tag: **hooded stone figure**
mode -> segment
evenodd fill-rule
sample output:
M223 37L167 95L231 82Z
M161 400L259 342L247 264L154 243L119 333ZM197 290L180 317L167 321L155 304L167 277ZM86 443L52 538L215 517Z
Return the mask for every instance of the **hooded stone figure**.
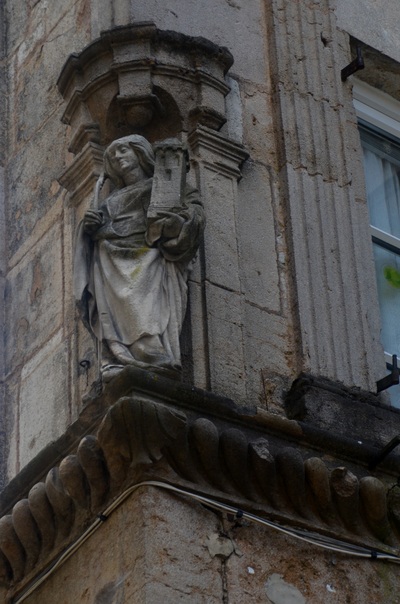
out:
M102 379L109 380L126 365L132 365L177 378L181 368L179 339L187 303L187 277L204 228L204 214L196 190L186 186L182 200L177 200L176 207L158 211L149 218L148 213L152 189L155 158L151 144L138 134L115 140L106 150L104 156L105 175L113 182L115 189L97 208L87 211L78 229L75 263L75 294L85 324L100 344Z

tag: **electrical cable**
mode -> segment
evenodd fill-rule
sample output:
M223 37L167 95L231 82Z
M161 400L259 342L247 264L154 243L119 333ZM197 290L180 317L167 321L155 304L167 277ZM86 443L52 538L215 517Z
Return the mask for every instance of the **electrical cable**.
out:
M68 559L76 552L79 548L108 518L119 505L136 490L142 487L151 486L165 489L181 495L187 496L202 504L217 510L225 512L241 520L247 520L279 531L287 535L336 553L346 554L358 557L376 560L386 560L398 564L400 563L400 557L390 553L382 552L333 539L298 529L291 529L241 509L170 484L165 482L148 480L138 483L130 487L126 490L100 514L88 529L46 570L35 580L33 584L14 600L12 604L20 604L28 597Z

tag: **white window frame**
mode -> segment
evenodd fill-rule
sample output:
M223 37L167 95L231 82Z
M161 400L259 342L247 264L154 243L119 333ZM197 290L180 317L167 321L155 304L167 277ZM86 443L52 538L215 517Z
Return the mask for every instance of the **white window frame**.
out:
M354 84L353 91L353 104L355 108L357 117L367 123L378 128L389 135L393 136L400 141L400 102L389 95L361 81L357 80ZM371 225L370 228L373 242L384 244L384 248L390 246L394 251L400 255L400 239ZM384 351L385 361L389 366L392 362L392 353Z

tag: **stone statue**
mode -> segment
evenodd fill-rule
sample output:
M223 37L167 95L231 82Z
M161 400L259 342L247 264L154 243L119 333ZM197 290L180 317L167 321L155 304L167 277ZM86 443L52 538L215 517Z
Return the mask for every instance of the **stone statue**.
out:
M180 374L181 364L179 338L186 309L187 295L187 278L203 232L205 220L203 210L196 190L185 184L184 156L180 143L174 139L159 145L156 156L150 143L140 135L132 135L113 141L106 150L104 156L104 176L98 184L96 199L106 177L110 179L116 189L103 202L87 211L78 230L75 265L75 293L83 320L98 342L102 377L107 382L127 364L177 378Z

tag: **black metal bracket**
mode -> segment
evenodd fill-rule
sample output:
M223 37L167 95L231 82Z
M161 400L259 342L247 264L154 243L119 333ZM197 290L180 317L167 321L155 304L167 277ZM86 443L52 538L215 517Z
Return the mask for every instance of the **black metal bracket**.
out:
M390 441L374 459L370 462L369 466L369 470L374 470L387 456L392 450L400 444L400 435L397 435Z
M355 59L351 63L341 70L341 78L343 82L347 80L347 78L359 70L364 69L365 65L363 60L361 46L357 45L356 49L357 55Z
M397 355L392 355L392 365L387 364L387 368L391 370L390 374L381 379L376 382L377 389L377 393L378 393L392 386L400 383L400 374L397 363Z

